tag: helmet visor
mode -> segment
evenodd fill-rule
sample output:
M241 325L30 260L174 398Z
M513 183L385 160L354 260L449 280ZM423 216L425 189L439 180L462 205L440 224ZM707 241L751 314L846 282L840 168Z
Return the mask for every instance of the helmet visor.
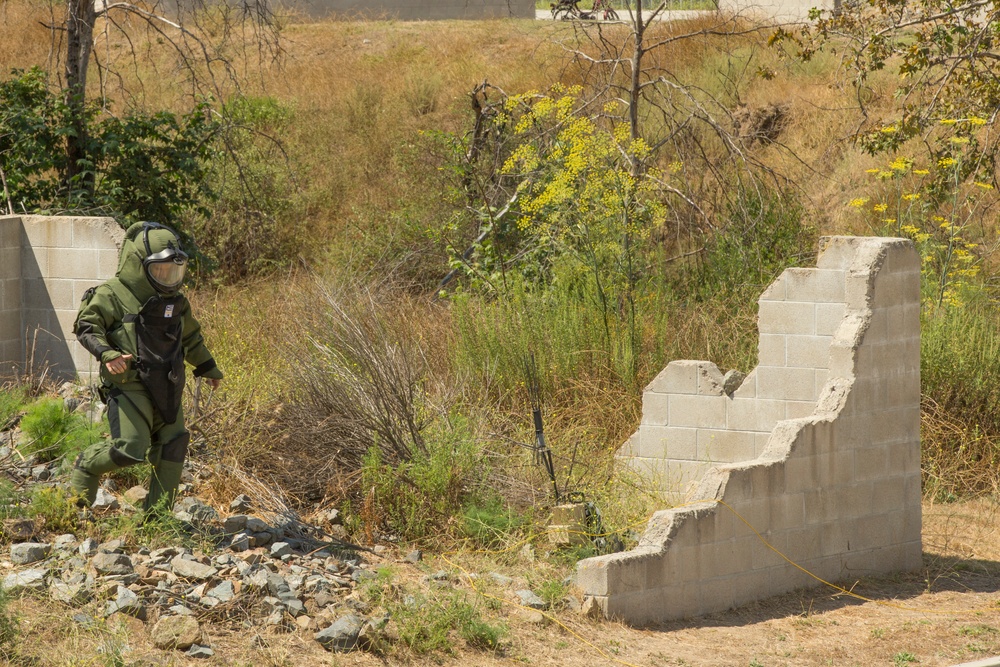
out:
M175 256L166 260L151 262L147 264L147 271L150 279L157 285L164 288L171 289L178 287L183 280L186 271L187 259L180 256Z

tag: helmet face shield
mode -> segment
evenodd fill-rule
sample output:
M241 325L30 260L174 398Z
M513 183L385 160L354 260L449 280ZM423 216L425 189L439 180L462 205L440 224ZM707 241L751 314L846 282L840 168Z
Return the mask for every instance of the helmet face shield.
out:
M181 253L170 258L158 260L149 259L145 262L147 274L151 283L158 289L169 291L176 290L180 285L185 275L187 262L187 257Z
M188 256L180 247L176 233L164 226L157 223L144 223L143 240L147 256L141 261L149 282L158 292L168 295L177 292L185 276Z

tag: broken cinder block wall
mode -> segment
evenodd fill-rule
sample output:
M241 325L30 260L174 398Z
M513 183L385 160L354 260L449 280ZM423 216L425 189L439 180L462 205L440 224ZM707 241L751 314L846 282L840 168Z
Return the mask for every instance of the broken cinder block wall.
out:
M795 565L826 581L842 581L872 574L919 569L921 564L920 413L920 260L911 242L905 239L830 237L821 239L817 269L788 269L759 297L759 365L729 394L718 367L705 361L674 361L645 388L641 426L617 455L658 480L682 505L654 514L635 550L580 561L577 584L598 601L607 616L638 624L709 613L821 582Z

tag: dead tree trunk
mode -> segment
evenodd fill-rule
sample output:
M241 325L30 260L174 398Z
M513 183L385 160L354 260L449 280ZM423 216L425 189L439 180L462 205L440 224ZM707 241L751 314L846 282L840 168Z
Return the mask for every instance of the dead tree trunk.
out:
M94 171L88 164L88 134L86 114L86 93L87 73L93 45L93 34L96 17L95 0L67 0L67 56L65 65L66 87L66 103L69 111L71 132L67 134L66 141L67 162L63 180L64 187L71 190L84 190L89 196L94 191Z

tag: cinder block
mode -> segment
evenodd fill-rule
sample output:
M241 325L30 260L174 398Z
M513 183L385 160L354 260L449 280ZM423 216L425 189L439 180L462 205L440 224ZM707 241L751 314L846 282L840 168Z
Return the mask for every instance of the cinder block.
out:
M22 279L43 278L50 275L49 270L48 248L42 248L34 249L29 246L23 246L20 253L21 275Z
M779 277L766 288L758 299L758 305L766 301L779 302L785 301L785 275L783 272Z
M771 568L783 566L787 563L782 556L787 552L787 535L785 531L777 530L773 530L762 533L759 537L754 536L755 543L752 548L750 565L754 571L763 571Z
M0 249L5 248L20 248L22 235L20 218L16 216L4 216L0 218Z
M583 590L585 595L596 596L608 595L608 584L607 557L596 557L586 559L578 562L575 578L575 583Z
M705 461L740 462L755 459L755 444L753 432L724 430L698 429L697 434L697 459Z
M793 493L808 491L816 488L821 479L819 467L820 463L819 458L815 456L794 453L785 461L785 484L786 492Z
M21 252L20 247L0 247L0 279L21 279Z
M846 307L844 303L818 303L815 310L816 316L816 335L833 336L840 326L846 312Z
M762 334L759 336L758 353L758 364L762 366L771 366L782 367L786 365L786 336L783 334Z
M817 268L844 270L852 265L858 248L863 240L859 237L841 236L827 236L819 239L819 250L817 261Z
M23 224L24 238L33 248L73 248L73 224L65 218L59 217L35 216L24 217Z
M669 408L670 412L669 423L674 426L702 428L725 428L728 398L724 396L694 396L678 394L671 397Z
M703 580L701 584L701 593L702 597L701 608L707 612L709 610L723 610L731 608L734 604L735 596L732 577L719 578Z
M669 394L664 394L649 392L644 392L642 399L642 414L641 423L649 425L667 425L669 422Z
M808 336L788 335L786 339L786 366L791 367L825 369L829 366L829 353L832 336Z
M798 301L820 303L842 303L844 299L845 272L841 270L791 268L786 270L786 299L790 301Z
M797 419L807 417L813 414L816 409L816 401L784 401L785 405L785 419Z
M642 425L639 429L638 456L646 458L667 458L667 427Z
M52 324L57 324L57 330L61 333L64 340L68 341L77 342L73 333L73 327L77 313L76 309L70 310L57 309L53 311L55 320Z
M77 310L79 301L74 298L74 281L62 279L48 279L44 281L46 291L50 302L55 309L66 310Z
M97 251L98 261L97 273L84 277L93 280L102 281L113 277L117 272L119 260L119 254L118 250L112 249L101 249Z
M671 361L664 371L660 373L654 381L655 389L652 384L646 389L664 393L679 394L698 394L698 377L701 361Z
M847 272L845 279L845 301L849 309L863 307L868 303L873 286L871 273L868 270L862 271L851 270Z
M905 488L905 478L901 477L889 477L878 480L873 483L873 502L872 506L876 511L881 512L898 509L902 509L906 505Z
M815 401L817 397L815 387L815 373L813 369L797 368L780 368L759 366L757 369L758 397L766 399L778 399L804 401Z
M855 472L857 481L878 480L886 476L888 469L888 464L887 449L884 447L868 447L855 449Z
M58 248L49 248L47 252L48 270L46 276L73 279L97 279L101 274L99 270L99 253L92 249Z
M758 433L755 437L755 452L758 457L762 457L768 449L771 437L771 433Z
M777 422L785 418L785 402L780 400L752 399L739 399L735 398L727 404L727 425L730 430L750 430L770 433Z
M725 394L723 386L724 382L722 373L714 363L707 362L703 362L699 365L698 374L698 387L697 394L704 396L721 396Z
M787 302L774 302L766 301L760 303L758 314L758 329L761 334L788 334L811 335L815 334L815 304L811 303Z
M8 311L0 312L0 341L7 342L19 342L21 337L20 318L20 311Z
M816 557L821 552L821 528L817 524L804 527L791 529L786 532L787 548L785 555L791 560L800 564Z
M822 526L820 534L820 552L816 555L823 556L833 556L848 552L851 548L851 539L854 532L854 521L834 520Z

